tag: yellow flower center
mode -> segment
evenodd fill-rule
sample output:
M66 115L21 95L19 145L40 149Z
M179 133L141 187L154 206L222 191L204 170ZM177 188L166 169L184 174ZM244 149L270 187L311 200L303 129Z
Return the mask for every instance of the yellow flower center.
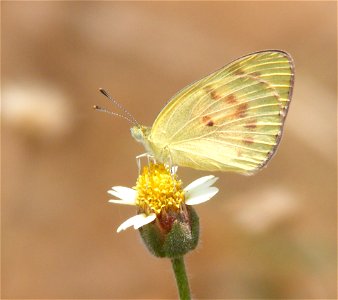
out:
M184 199L184 192L181 188L182 184L181 180L178 180L176 175L171 174L167 168L162 164L150 164L149 166L145 166L141 175L138 177L135 188L137 192L137 204L144 212L149 213L154 212L152 213L160 214L162 210L179 210Z

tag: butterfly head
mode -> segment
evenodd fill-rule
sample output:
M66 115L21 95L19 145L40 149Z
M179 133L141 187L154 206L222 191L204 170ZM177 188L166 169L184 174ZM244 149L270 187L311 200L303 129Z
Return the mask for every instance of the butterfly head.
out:
M143 143L143 142L149 134L149 128L141 125L136 125L130 128L130 129L132 137L137 141Z
M149 143L149 137L151 129L152 128L140 125L136 125L132 127L130 129L132 137L138 142L142 143L146 149L147 152L150 153L152 152Z

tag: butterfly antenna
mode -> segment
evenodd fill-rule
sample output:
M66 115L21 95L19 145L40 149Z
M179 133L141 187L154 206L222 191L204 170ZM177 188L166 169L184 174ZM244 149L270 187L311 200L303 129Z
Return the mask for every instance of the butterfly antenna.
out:
M127 117L123 115L116 113L110 111L103 107L102 107L95 105L94 104L93 109L100 112L104 112L118 117L122 118L126 120L130 123L136 125L138 124L136 123Z
M110 94L105 90L101 88L99 88L99 91L106 97L121 110L129 117L124 116L124 118L130 121L135 125L139 125L139 124L133 116L118 102L112 98ZM115 114L117 113L112 113L113 115L117 115L121 116L123 115ZM105 109L102 109L105 111L111 113Z

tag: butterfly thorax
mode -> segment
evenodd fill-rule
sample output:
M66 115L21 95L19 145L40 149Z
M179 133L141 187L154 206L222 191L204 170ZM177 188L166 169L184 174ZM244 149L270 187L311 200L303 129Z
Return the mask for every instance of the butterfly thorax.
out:
M138 125L131 127L131 129L130 129L132 137L138 142L142 143L148 153L153 155L152 147L151 146L149 141L149 137L151 130L151 128L146 126L141 125Z

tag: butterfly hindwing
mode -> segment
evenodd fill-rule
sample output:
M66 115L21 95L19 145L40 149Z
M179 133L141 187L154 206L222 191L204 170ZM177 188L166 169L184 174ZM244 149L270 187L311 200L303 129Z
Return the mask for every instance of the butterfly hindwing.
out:
M290 57L286 53L278 51L266 51L252 54L235 61L212 74L200 80L185 88L173 97L154 122L149 139L153 146L155 154L165 160L170 159L174 164L191 167L196 169L230 171L250 174L264 166L274 152L279 142L285 117L292 92L293 78L293 64Z

